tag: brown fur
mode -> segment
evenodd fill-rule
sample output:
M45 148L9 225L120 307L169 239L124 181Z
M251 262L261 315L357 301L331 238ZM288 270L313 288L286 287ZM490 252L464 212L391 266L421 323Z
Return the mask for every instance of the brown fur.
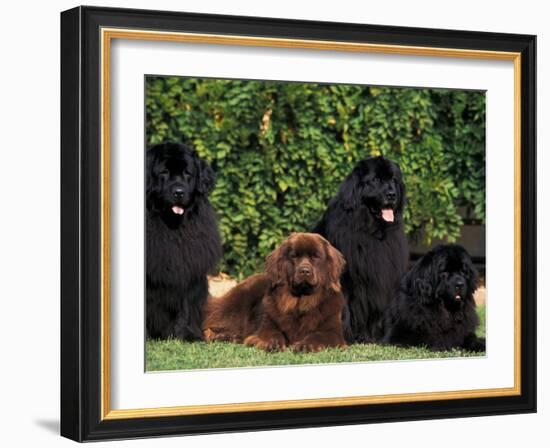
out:
M294 233L266 259L265 273L253 275L219 298L211 298L207 303L203 328L205 340L223 340L242 343L269 351L291 349L297 351L318 351L328 347L345 347L342 326L342 311L345 304L339 281L345 263L343 256L320 235L304 233Z

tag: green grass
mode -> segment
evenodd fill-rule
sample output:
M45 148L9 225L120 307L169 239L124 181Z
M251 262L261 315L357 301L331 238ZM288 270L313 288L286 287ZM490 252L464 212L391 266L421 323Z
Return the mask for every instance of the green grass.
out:
M271 353L267 353L258 349L237 344L218 342L211 343L201 342L183 342L173 339L162 341L146 341L146 371L159 371L193 369L244 367L307 364L323 364L345 362L357 362L395 360L401 360L482 356L482 353L473 353L457 349L444 352L432 352L423 347L404 348L374 344L355 344L343 349L327 349L318 353L295 353L290 351ZM479 307L480 325L477 331L478 336L483 336L485 332L485 307Z

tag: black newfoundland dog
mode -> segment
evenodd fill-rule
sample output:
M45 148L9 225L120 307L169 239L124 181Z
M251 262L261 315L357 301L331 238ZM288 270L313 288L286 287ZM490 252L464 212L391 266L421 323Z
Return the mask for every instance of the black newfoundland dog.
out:
M404 277L400 288L394 300L386 312L386 333L382 342L409 346L424 345L433 350L448 350L454 347L458 347L473 351L485 351L485 339L476 337L475 330L479 323L473 294L477 286L478 274L468 254L461 246L456 245L436 246L423 256Z
M208 294L207 274L215 268L222 254L221 244L215 214L208 200L208 195L214 187L215 177L212 168L187 146L175 143L164 143L152 147L147 151L146 160L146 323L148 338L163 338L174 337L186 340L202 339L202 310Z
M408 258L408 247L403 227L402 215L405 202L405 188L399 166L390 160L381 156L367 158L358 163L342 184L337 194L329 203L324 215L313 231L322 235L344 255L347 263L347 268L342 277L342 284L347 301L347 308L344 314L344 330L348 342L371 342L379 340L383 335L383 313L393 296L406 269Z

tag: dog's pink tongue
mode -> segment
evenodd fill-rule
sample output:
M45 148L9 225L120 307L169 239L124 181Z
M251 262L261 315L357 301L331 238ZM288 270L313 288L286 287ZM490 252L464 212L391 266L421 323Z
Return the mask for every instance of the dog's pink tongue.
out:
M176 205L172 207L173 214L174 213L178 215L183 215L184 213L184 208L180 207Z
M389 208L387 208L381 210L382 214L382 218L387 222L393 222L394 220L394 214L393 209Z

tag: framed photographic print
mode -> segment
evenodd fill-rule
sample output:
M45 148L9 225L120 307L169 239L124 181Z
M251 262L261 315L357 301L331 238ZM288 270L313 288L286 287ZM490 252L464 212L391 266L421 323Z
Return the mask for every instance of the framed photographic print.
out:
M536 412L536 321L535 36L88 7L79 7L61 13L61 229L62 235L61 434L76 441Z

